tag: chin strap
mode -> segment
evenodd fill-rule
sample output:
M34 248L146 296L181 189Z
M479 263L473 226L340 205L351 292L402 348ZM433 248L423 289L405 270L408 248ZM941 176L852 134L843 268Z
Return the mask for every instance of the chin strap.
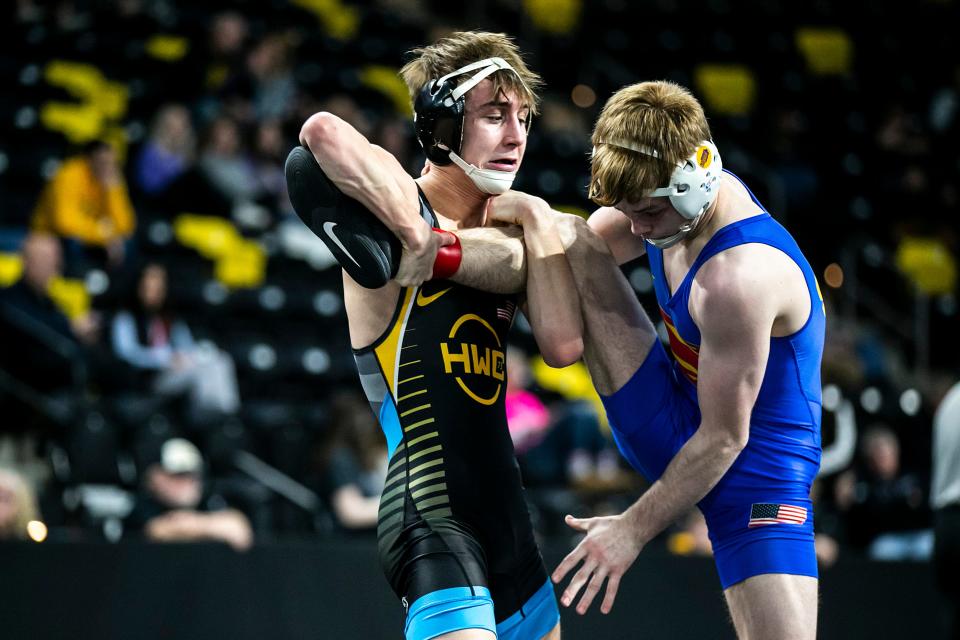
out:
M510 172L480 168L465 161L457 154L451 151L449 157L471 180L481 192L491 195L499 195L508 191L511 187L515 178L515 172Z

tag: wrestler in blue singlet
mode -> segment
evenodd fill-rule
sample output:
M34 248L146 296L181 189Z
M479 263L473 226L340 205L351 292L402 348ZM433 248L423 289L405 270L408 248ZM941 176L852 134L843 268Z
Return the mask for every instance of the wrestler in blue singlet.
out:
M820 465L821 382L820 369L824 338L825 317L821 294L813 271L791 235L767 213L751 192L750 197L765 212L724 226L709 239L675 292L671 296L664 271L661 251L647 243L656 296L669 336L672 360L658 341L631 380L613 395L603 398L616 443L627 460L651 482L660 477L676 453L700 426L696 384L700 333L687 310L690 287L699 268L715 254L740 244L762 243L780 250L797 264L804 275L811 301L810 315L802 328L790 336L770 338L770 350L762 385L752 412L748 444L718 484L698 504L706 519L723 589L755 575L774 573L816 576L810 487Z

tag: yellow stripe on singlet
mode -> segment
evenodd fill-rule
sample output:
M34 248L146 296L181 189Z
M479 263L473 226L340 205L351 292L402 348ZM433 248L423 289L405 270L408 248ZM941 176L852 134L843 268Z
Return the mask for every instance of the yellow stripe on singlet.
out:
M421 484L428 481L445 477L445 471L439 471L424 476L420 478L415 479L408 484L408 488L412 488Z
M416 412L428 409L432 407L432 405L428 403L408 410L399 414L401 418Z
M404 428L404 432L409 432L421 426L428 424L434 423L436 419L432 418L427 419L423 420L410 425Z
M392 395L396 397L395 373L400 365L399 360L400 346L405 326L413 301L414 288L406 288L404 294L404 298L396 321L385 338L374 350L386 378L386 382Z
M443 463L443 458L439 458L422 464L415 467L408 472L408 477L415 475L419 472L431 467L439 465Z
M420 436L408 442L409 446L412 446L421 442L425 440L433 438L438 436L438 432L436 431Z
M412 392L401 397L397 398L397 402L399 403L413 397L427 393L427 389L417 390L419 391Z
M435 493L439 491L445 491L447 487L446 483L441 483L439 484L431 485L418 490L411 493L411 498L417 499L423 496L431 493Z
M440 451L443 448L439 445L437 445L420 451L409 456L410 461L420 458L426 455Z

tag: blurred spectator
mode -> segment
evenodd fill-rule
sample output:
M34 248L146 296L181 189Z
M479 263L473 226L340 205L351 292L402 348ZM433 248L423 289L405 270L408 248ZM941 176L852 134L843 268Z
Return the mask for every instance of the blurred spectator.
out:
M169 104L160 108L155 117L149 138L141 149L136 162L135 174L136 184L143 193L149 196L158 196L168 188L176 179L187 171L194 161L195 150L195 136L189 112L182 104Z
M933 458L931 498L931 506L934 511L934 525L935 541L933 559L939 588L946 596L952 607L952 638L960 638L960 611L957 604L960 600L960 383L956 383L941 401L934 417L933 434Z
M618 454L611 447L600 431L599 423L593 408L582 402L559 401L549 408L531 388L532 380L527 357L519 348L507 347L507 376L506 409L508 425L525 483L529 485L564 485L569 482L580 483L607 482L619 474Z
M195 83L191 85L192 91L185 94L194 96L198 94L204 95L197 104L203 122L210 122L222 109L221 99L232 91L234 86L243 75L244 50L249 31L249 26L246 18L238 12L227 11L216 14L210 21L209 35L205 46L196 47L192 50L186 66L188 72L197 74Z
M870 558L881 560L929 559L932 549L932 533L928 530L929 518L922 483L916 474L903 472L900 465L900 445L896 434L886 426L876 425L866 430L861 441L861 451L865 469L860 473L853 470L844 473L837 480L835 488L837 506L843 512L848 540L854 545L867 548Z
M99 336L100 320L95 313L87 313L71 321L50 297L49 291L51 282L61 272L62 254L59 240L47 234L33 233L24 240L21 252L23 269L21 278L11 287L0 290L0 313L4 336L4 347L0 352L0 367L19 382L40 393L57 393L77 386L85 374L85 358L83 346L95 344ZM9 423L16 425L18 420L10 416Z
M113 320L111 335L114 352L116 356L142 374L153 393L172 398L187 393L190 401L190 407L196 417L235 413L240 406L235 369L232 361L227 354L214 348L202 348L196 344L186 323L174 315L167 305L167 272L160 264L147 264L141 272L137 288L137 297L132 309L118 312Z
M837 536L841 526L840 519L833 507L834 505L823 499L824 482L820 474L813 482L810 495L814 509L815 553L819 566L826 568L833 566L836 562L840 554L840 544Z
M269 223L269 215L265 210L254 203L263 193L254 162L244 147L239 124L232 118L224 116L216 118L210 125L200 156L200 168L204 175L215 190L231 203L231 211L237 221L245 226L264 227Z
M54 234L66 240L70 263L92 261L99 264L108 263L112 268L123 265L127 252L126 241L132 236L135 226L135 216L115 150L106 142L96 141L87 145L82 154L68 159L64 162L44 189L34 212L33 227L36 231Z
M331 409L331 430L327 440L320 452L320 465L322 493L326 498L339 525L347 530L366 530L376 528L380 498L387 472L387 453L386 444L379 426L363 398L354 393L339 394L333 401Z
M229 508L223 498L215 494L204 494L204 462L199 450L190 442L181 438L172 438L163 443L154 461L146 468L142 490L133 509L126 522L127 530L143 532L147 539L157 542L188 542L215 541L227 543L237 551L247 550L253 544L253 532L249 520L240 510Z
M293 214L292 206L289 199L284 171L284 164L290 146L284 136L282 124L279 120L268 120L259 124L256 129L254 155L254 167L261 196L261 202L272 210L285 214Z
M39 519L39 513L36 496L29 484L19 473L11 469L0 468L0 540L23 539L28 538L28 523Z
M287 117L294 103L297 90L292 71L291 61L292 55L291 36L283 33L270 33L255 45L247 57L247 69L253 82L253 114L257 121Z
M240 128L237 122L227 117L220 117L212 122L208 130L201 150L200 165L204 173L215 187L225 196L232 200L251 200L257 196L259 191L255 178L252 163L245 151Z

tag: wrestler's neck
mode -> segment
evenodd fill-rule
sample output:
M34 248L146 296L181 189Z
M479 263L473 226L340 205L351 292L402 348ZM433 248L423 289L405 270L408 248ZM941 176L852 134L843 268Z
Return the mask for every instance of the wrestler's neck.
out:
M684 246L688 251L701 249L710 238L722 228L737 221L756 215L762 211L749 196L741 184L730 176L723 175L720 189L716 199L698 221L694 228L679 244Z
M469 228L484 226L487 201L491 196L480 191L459 167L452 165L441 167L432 164L430 171L416 180L438 217L450 221L453 228Z

